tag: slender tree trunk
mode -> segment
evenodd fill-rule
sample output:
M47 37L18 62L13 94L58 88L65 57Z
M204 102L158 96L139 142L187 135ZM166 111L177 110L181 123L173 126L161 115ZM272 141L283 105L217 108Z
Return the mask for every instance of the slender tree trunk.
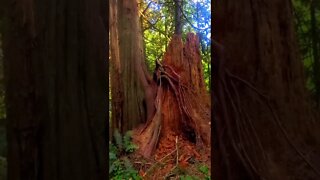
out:
M313 121L313 116L310 112L310 106L306 97L305 81L303 71L303 66L298 55L298 48L294 34L291 1L274 0L264 1L243 1L225 0L223 1L214 1L214 13L213 17L215 21L214 36L221 45L216 44L214 48L215 57L214 61L214 90L217 100L214 107L216 118L214 126L217 139L214 149L218 151L214 161L220 159L220 167L225 170L222 174L222 179L304 179L309 178L314 180L318 177L317 162L312 159L319 159L319 145L315 128L319 128L319 124ZM308 157L303 155L312 149Z
M143 20L145 17L146 13L148 10L150 6L153 2L149 2L149 5L148 3L146 7L141 13L140 15L139 13L140 27L141 32L143 47L143 61L144 59L146 63L147 62L146 49L146 44L144 40L143 41L144 37L144 32L145 30L143 26L144 25ZM150 67L150 65L149 63L147 67L148 71L152 71ZM140 0L140 3L145 3L144 0Z
M6 2L4 41L7 117L8 121L7 129L8 133L8 180L33 180L37 179L54 180L70 180L107 179L106 167L107 147L106 143L107 103L108 98L106 57L107 51L107 11L108 7L105 1L96 0L84 1L69 0L61 1L28 1Z
M111 0L109 1L110 5L109 26L110 33L109 40L111 58L110 61L110 70L111 92L111 109L112 107L111 124L110 132L111 138L114 133L114 130L117 129L122 130L123 128L122 126L124 122L123 121L123 109L124 97L123 99L124 94L123 81L121 81L121 68L119 43L118 38L119 38L118 29L118 10L117 1L115 0Z
M183 11L182 3L183 5L183 0L174 0L175 6L175 20L174 18L175 22L175 34L180 35L182 34L182 25L183 27L182 20L182 9Z

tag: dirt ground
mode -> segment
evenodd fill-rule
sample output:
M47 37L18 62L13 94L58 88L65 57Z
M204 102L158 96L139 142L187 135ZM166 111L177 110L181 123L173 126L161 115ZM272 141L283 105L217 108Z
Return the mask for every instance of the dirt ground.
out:
M162 138L158 145L153 157L149 159L144 157L137 152L130 155L131 162L133 163L135 168L139 171L140 176L144 179L179 179L188 175L194 177L198 179L206 179L206 177L210 177L211 165L211 148L201 148L195 144L188 141L183 137L179 136L172 132L167 134L165 138ZM202 167L208 167L208 174L206 175L198 169Z

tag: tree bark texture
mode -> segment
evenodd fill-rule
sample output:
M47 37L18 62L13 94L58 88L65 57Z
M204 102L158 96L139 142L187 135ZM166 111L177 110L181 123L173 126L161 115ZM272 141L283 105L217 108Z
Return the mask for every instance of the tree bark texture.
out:
M174 0L175 10L174 18L175 22L175 34L180 35L182 34L182 29L183 25L182 20L183 0Z
M110 29L111 59L110 63L112 66L111 72L112 102L112 129L116 128L123 132L130 130L137 126L139 124L145 121L148 112L146 112L146 106L148 106L148 102L145 98L145 95L148 84L144 70L145 66L143 45L141 28L139 21L137 1L135 0L122 0L118 1L111 1L113 14L110 15ZM145 102L145 107L143 103L143 102Z
M215 22L214 36L219 43L214 43L214 80L213 85L215 94L214 111L215 115L214 130L216 140L214 148L214 160L223 172L218 172L223 179L304 179L308 178L315 179L319 177L319 164L316 159L319 159L319 142L315 128L319 128L319 122L315 121L306 95L305 81L303 71L303 66L299 58L298 50L293 27L293 20L291 2L278 0L238 1L226 0L214 2L213 18Z
M183 141L187 141L201 148L210 146L210 98L205 88L203 73L200 57L199 44L198 38L194 34L188 33L186 42L183 43L180 35L174 35L170 43L161 63L157 61L157 66L155 72L155 80L157 83L157 92L154 104L156 111L152 118L148 120L145 126L137 137L137 141L140 146L140 153L146 157L149 157L155 154L159 156L164 155L169 151L175 148L175 137L179 137Z
M5 8L4 53L5 61L6 92L8 144L8 180L33 180L37 179L54 180L65 180L76 179L81 180L96 179L106 179L107 157L106 131L108 90L107 85L107 25L107 2L98 0L88 0L42 1L27 0L14 2L6 1Z
M110 12L109 19L109 33L110 31L109 39L110 59L109 63L111 87L111 109L112 107L110 135L109 138L112 137L113 133L115 129L119 129L119 130L123 129L121 125L126 122L123 122L123 100L124 92L123 84L121 80L121 69L120 54L119 43L118 38L119 40L118 23L118 8L116 0L109 0L110 9L109 14Z

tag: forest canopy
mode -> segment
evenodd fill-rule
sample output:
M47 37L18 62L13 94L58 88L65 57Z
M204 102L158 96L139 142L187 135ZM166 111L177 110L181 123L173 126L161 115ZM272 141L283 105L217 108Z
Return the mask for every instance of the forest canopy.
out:
M310 0L293 0L294 17L295 28L297 37L299 44L300 53L302 60L304 64L306 77L307 78L307 82L306 86L310 92L311 96L314 101L315 105L319 107L320 99L320 53L320 1L314 0L308 1Z
M174 33L174 12L175 10L174 1L158 0L160 1L150 0L144 0L139 3L139 14L142 25L142 29L145 46L146 62L150 71L154 71L156 60L160 60L167 48L170 39ZM182 13L182 19L183 27L182 36L185 41L187 32L193 32L199 36L201 47L201 56L207 88L209 90L211 79L210 80L211 69L210 64L211 66L211 0L193 0L191 1L184 1L181 9Z

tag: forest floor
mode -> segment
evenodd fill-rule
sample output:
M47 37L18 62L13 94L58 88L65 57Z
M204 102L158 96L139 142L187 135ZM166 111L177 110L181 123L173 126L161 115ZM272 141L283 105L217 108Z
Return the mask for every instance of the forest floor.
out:
M142 156L137 152L130 155L129 158L133 164L134 168L138 170L140 176L144 179L206 179L210 179L211 161L211 147L205 148L202 146L197 146L196 144L192 143L181 136L177 136L173 133L166 134L165 138L161 138L153 157L149 159Z

